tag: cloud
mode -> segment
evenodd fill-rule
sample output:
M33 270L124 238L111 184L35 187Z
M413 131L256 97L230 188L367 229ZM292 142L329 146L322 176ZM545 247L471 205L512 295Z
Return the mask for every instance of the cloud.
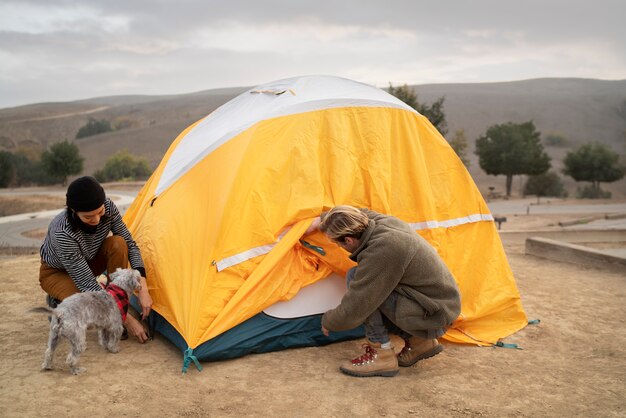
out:
M312 3L273 0L267 1L236 1L94 0L87 2L72 0L5 0L0 6L0 106L12 106L36 101L67 100L113 94L168 94L231 86L247 86L301 74L334 74L381 86L393 83L409 83L499 81L541 77L569 76L599 78L626 78L626 25L621 21L625 7L621 1L599 1L593 5L579 0L530 1L506 4L493 0L480 0L469 2L427 2L420 0L354 0L336 1L322 0Z

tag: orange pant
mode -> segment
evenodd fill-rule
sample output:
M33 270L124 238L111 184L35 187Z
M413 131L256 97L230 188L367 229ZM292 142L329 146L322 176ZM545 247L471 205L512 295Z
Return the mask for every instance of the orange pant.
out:
M101 274L106 270L108 273L115 272L117 268L128 268L128 248L124 239L120 236L115 235L105 239L98 252L94 258L87 262L95 277ZM59 300L62 300L80 291L65 270L51 267L41 261L39 279L41 287L46 293Z

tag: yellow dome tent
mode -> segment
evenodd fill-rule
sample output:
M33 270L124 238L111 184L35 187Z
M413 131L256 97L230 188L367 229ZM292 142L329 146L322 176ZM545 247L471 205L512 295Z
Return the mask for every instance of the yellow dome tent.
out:
M142 251L154 304L153 325L184 351L204 361L295 346L321 344L362 335L362 329L325 338L320 332L319 314L337 305L346 288L342 277L351 265L346 253L317 233L301 239L314 217L340 203L365 207L403 219L435 247L457 280L462 296L462 314L443 339L453 342L489 345L527 325L513 276L488 207L460 159L426 118L383 90L345 79L327 76L310 76L281 80L246 91L185 130L176 139L124 217Z

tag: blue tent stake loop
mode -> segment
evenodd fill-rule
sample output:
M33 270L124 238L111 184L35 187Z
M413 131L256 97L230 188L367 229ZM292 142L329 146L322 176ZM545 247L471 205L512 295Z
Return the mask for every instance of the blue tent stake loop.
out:
M522 350L522 348L517 345L518 344L510 343L503 343L502 341L498 341L494 346L495 347L508 348Z
M540 323L540 320L538 319L532 319L534 320L529 320L528 323L530 325L535 325Z
M183 365L182 372L184 374L186 373L189 366L192 361L194 362L198 371L202 371L202 367L197 358L194 354L193 356L193 351L191 348L187 348L184 353Z

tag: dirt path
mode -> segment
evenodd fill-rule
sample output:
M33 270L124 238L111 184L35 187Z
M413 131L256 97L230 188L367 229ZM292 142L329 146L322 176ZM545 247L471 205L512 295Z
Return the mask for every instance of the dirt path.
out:
M83 376L71 376L63 362L68 344L61 344L55 363L57 371L39 372L47 337L46 316L26 312L31 308L43 304L44 296L37 283L38 261L36 257L19 257L0 261L0 306L4 312L0 325L0 399L4 417L54 416L163 416L167 417L242 416L294 416L339 417L353 416L488 417L591 416L626 417L626 339L624 335L626 282L625 272L590 269L525 256L518 247L507 250L529 318L541 319L540 325L532 325L505 340L517 344L524 350L484 348L447 344L444 352L436 357L419 363L417 367L405 369L395 378L358 379L342 375L337 369L339 362L355 353L359 341L340 343L325 347L296 349L205 364L202 373L192 368L185 376L181 374L182 354L167 341L158 338L143 346L130 340L123 341L120 354L107 354L97 345L95 333L91 332L82 363L89 370Z
M90 114L105 110L112 106L101 106L96 108L78 112L74 112L54 115L49 116L45 116L8 121L7 123L12 124L38 121L49 120L68 117L73 116Z

